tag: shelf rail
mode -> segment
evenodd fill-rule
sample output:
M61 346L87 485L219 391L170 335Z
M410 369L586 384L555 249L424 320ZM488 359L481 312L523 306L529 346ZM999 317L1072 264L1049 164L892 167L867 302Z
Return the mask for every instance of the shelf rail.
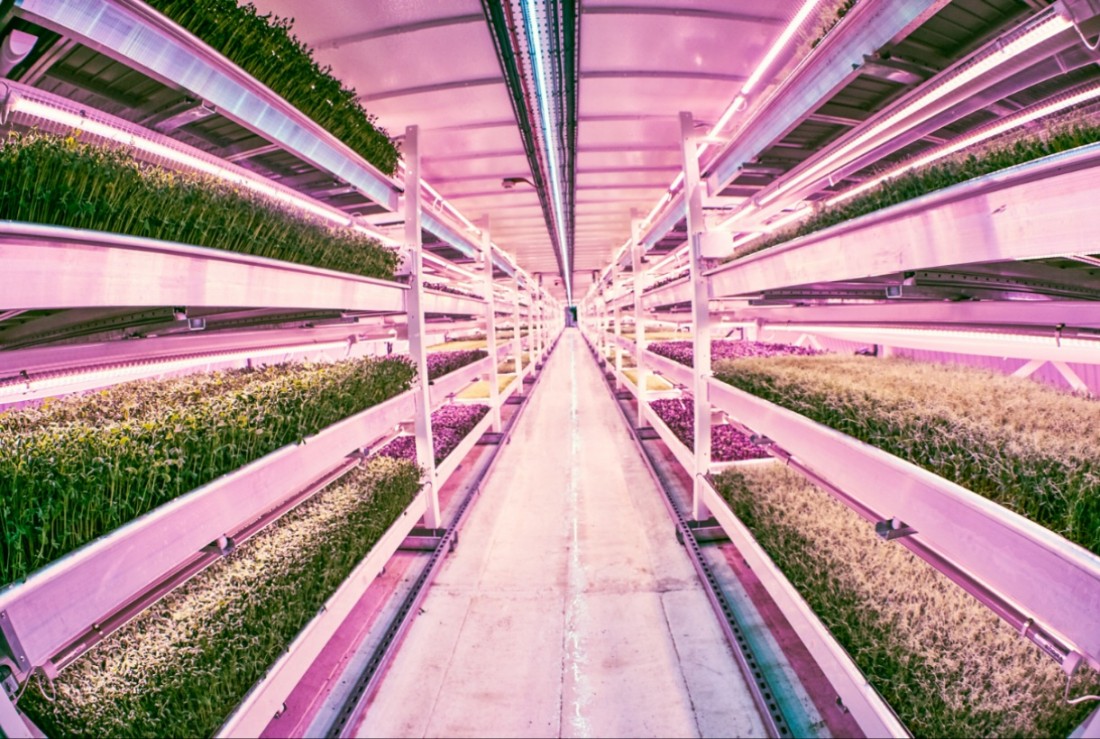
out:
M1096 246L1091 223L1076 216L1096 208L1092 190L1100 160L1100 144L1092 144L999 171L910 200L730 262L708 272L715 298L756 294L772 289L865 278L952 265L959 265L1044 258L1095 252Z
M709 402L774 444L858 505L889 520L897 519L917 532L911 538L943 562L930 562L940 570L946 563L964 575L961 586L999 614L1069 671L1083 658L1094 667L1100 667L1100 628L1095 617L1100 607L1100 557L1008 509L902 459L712 378L709 383Z

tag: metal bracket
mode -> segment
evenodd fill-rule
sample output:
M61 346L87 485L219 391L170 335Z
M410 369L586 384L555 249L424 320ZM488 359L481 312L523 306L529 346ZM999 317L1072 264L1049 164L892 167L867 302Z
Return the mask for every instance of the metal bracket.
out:
M502 432L485 432L475 445L480 446L497 446L502 442L504 435Z
M234 552L236 548L236 542L231 536L223 535L200 550L205 553L216 553L221 556L226 556Z
M4 648L0 654L0 663L9 663L16 676L27 675L32 667L7 611L0 611L0 638L3 642L0 646Z
M712 543L720 544L729 543L730 539L714 517L703 520L689 520L685 521L686 526L692 533L697 543L701 545ZM684 538L681 530L678 526L675 531L677 540L680 544L684 546Z
M898 518L894 517L887 520L881 521L875 523L875 533L881 538L888 541L913 535L918 532L902 522Z
M399 547L397 551L435 551L447 532L445 528L434 528L414 527ZM457 544L457 531L450 540L449 552L453 552Z

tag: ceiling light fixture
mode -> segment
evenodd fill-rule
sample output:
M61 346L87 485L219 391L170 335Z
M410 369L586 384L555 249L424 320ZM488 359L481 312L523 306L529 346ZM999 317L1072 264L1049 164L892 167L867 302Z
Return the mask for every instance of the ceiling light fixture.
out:
M514 189L517 184L522 183L526 183L537 190L537 186L530 179L523 177L508 177L503 179L502 178L501 186L505 189L509 190Z
M571 283L571 267L568 261L568 252L565 239L564 208L562 197L562 179L558 159L558 152L554 142L557 130L552 121L549 82L544 63L544 53L540 29L549 24L539 22L537 4L535 0L522 0L521 7L531 57L540 119L542 126L542 140L547 156L547 165L549 170L552 207L563 275L566 282L567 300L572 304Z

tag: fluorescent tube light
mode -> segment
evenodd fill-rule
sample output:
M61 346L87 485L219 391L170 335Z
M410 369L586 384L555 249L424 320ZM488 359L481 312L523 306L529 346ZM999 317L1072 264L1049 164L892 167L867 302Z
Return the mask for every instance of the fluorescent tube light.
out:
M1100 84L1093 84L1084 89L1066 94L1055 100L1020 111L994 124L957 138L948 143L926 154L846 191L826 201L826 205L834 205L861 194L885 181L899 176L907 172L927 165L973 145L997 136L1010 130L1081 103L1100 98Z
M1018 37L959 69L950 77L878 122L873 124L854 138L800 174L790 178L774 190L761 196L756 205L764 206L797 187L822 176L855 150L881 138L895 125L901 121L994 69L1009 59L1024 53L1070 28L1072 24L1062 16L1055 13L1023 32ZM742 211L731 218L727 223L744 215L748 211Z
M776 58L783 50L805 20L821 0L805 0L802 6L786 27L783 32L773 44L763 59L757 66L753 73L741 88L740 94L745 97L752 91L762 78Z
M534 78L542 129L542 139L547 155L551 181L551 197L557 234L557 238L568 300L572 302L571 287L571 268L568 262L568 252L565 241L564 208L562 201L562 187L557 148L553 143L557 131L550 117L550 96L545 68L537 4L535 0L523 0L521 5L532 56Z
M91 116L83 107L79 112L65 108L62 101L54 102L37 90L4 82L3 86L7 87L7 107L9 112L43 120L71 129L85 132L91 135L143 153L146 157L169 162L180 168L201 173L250 190L297 210L313 215L339 227L350 228L390 245L398 244L394 240L364 226L346 213L255 175L240 167L220 163L214 158L159 134L143 131L136 126L123 121L113 122L113 117L97 111Z

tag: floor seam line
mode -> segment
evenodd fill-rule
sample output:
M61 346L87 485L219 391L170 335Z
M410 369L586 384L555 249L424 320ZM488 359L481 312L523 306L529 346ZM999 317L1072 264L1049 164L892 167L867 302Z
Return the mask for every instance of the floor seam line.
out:
M455 660L455 655L462 640L462 634L465 629L475 596L471 596L467 602L462 622L459 628L447 660L447 665L443 672L437 689L430 705L422 738L436 735L429 732L436 709ZM417 615L421 617L427 612L422 609Z
M677 670L690 706L693 720L698 737L702 737L703 733L693 695L684 670L683 660L677 641L673 632L671 622L663 594L658 594L658 599L661 605L661 610L673 649L676 655Z

